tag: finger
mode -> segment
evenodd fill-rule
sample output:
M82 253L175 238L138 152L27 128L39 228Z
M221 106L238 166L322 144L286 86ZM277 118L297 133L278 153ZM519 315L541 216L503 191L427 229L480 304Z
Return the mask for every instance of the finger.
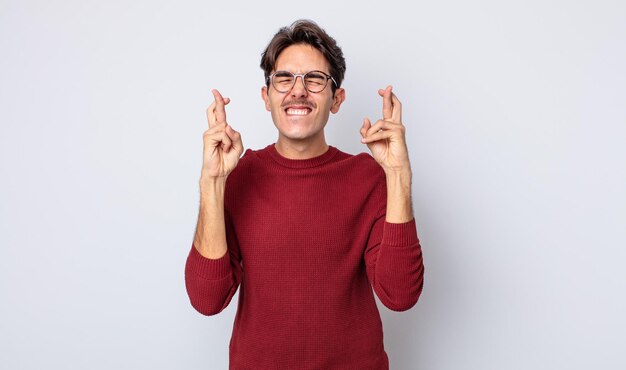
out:
M242 142L240 133L235 130L229 125L226 128L225 132L231 140L232 142L232 147L236 149L243 149L243 144Z
M361 136L364 137L371 126L371 123L369 119L368 118L364 118L363 123L361 127L360 132Z
M391 86L387 86L387 88L383 90L383 95L382 93L383 101L383 120L388 120L392 118L392 108L393 110L391 96L392 92L392 88ZM379 93L380 95L380 90Z
M397 125L393 124L392 122L381 120L379 120L367 130L365 136L368 136L382 130L390 130L395 129Z
M214 100L211 105L206 109L206 114L209 128L211 128L215 126L216 125L215 112L214 114L215 106L216 102Z
M211 128L217 125L217 120L215 112L216 103L215 99L211 104L206 110L207 121L208 123L209 128ZM228 105L230 102L230 98L224 98L224 105Z
M391 138L392 137L394 133L390 131L381 131L379 132L378 132L363 138L361 141L363 143L370 143L382 140Z
M207 130L203 133L203 137L205 140L209 139L213 142L218 141L220 141L222 137L227 136L225 132L225 124L221 124L223 125L219 125Z
M391 94L392 105L393 105L391 121L395 123L401 123L402 121L402 105L395 94Z
M221 124L216 124L205 132L205 133L210 134L219 133L217 132L225 131L227 126L227 124L223 123Z
M206 139L207 137L214 138L218 138L222 136L222 135L226 135L226 131L228 126L227 124L217 124L217 125L207 130L203 134Z
M215 112L216 122L219 123L226 123L225 100L217 89L213 89L212 92L215 99Z
M227 153L233 143L224 130L220 131L214 132L207 131L204 136L205 144L206 146L215 147L213 148L221 147Z
M232 146L232 141L225 131L224 130L221 143L221 147L224 152L229 152Z
M229 137L232 141L234 138L234 133L236 132L230 125L226 125L225 128L225 132Z

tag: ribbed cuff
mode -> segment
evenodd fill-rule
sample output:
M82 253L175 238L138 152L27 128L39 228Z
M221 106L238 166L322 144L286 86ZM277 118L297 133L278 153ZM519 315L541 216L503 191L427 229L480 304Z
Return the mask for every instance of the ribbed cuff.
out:
M415 219L413 219L405 223L390 223L385 221L383 230L382 243L386 245L400 247L413 245L420 243L417 234Z
M190 270L192 271L200 277L209 280L219 280L224 278L230 274L232 270L232 267L230 263L230 255L228 252L223 256L217 259L213 259L207 258L201 255L196 248L192 244L192 249L189 256Z

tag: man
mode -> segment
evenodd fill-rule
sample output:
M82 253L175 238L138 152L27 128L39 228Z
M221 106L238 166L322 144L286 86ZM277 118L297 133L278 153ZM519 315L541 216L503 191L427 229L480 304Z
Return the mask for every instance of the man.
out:
M324 129L330 113L337 113L346 95L341 85L345 71L345 59L335 41L312 21L298 21L276 33L263 54L261 64L267 80L260 93L278 131L278 142L260 150L243 152L241 136L227 121L225 106L231 101L213 89L214 101L207 110L209 129L204 134L204 156L200 182L201 202L196 233L185 269L187 290L193 307L205 315L217 314L227 306L237 289L241 287L230 347L230 369L340 369L379 370L390 368L383 345L383 331L372 288L386 307L398 311L408 310L417 302L423 283L422 257L411 205L411 173L401 114L401 105L390 87L378 91L383 103L383 118L373 124L366 118L360 130L361 142L367 145L372 154L349 155L325 143Z

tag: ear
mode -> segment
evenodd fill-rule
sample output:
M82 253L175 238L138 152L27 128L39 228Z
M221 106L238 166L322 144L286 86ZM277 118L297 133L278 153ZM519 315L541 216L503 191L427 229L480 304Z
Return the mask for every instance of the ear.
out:
M345 98L345 90L342 88L337 88L333 97L333 102L330 111L334 114L338 112L341 105L344 102Z
M271 111L270 101L269 98L268 94L268 90L266 86L263 86L261 90L261 96L265 103L265 107L267 111Z

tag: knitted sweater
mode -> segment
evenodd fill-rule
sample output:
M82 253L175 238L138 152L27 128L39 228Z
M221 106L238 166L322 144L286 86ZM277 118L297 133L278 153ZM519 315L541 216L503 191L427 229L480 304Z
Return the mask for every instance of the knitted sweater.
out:
M185 268L186 287L192 306L203 315L217 314L227 306L240 285L237 311L230 343L230 369L240 370L331 370L380 370L389 368L387 355L384 349L382 324L371 287L383 304L392 310L401 311L411 308L417 301L422 289L423 279L422 256L414 219L406 223L394 224L386 222L386 178L379 164L369 154L349 155L332 146L321 156L304 160L292 160L281 156L272 144L261 150L247 150L227 179L224 199L228 253L220 259L206 259L192 246Z

